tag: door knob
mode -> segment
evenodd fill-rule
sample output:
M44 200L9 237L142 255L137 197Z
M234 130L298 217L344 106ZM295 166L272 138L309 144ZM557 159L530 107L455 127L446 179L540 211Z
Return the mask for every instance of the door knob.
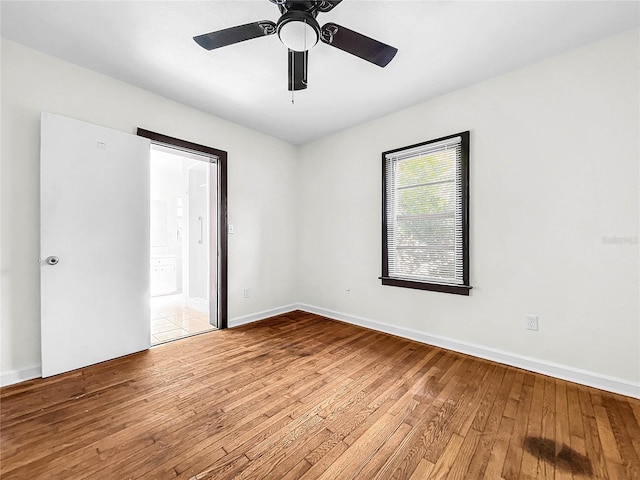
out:
M59 263L59 258L56 256L50 256L45 260L47 264L51 265L55 265Z

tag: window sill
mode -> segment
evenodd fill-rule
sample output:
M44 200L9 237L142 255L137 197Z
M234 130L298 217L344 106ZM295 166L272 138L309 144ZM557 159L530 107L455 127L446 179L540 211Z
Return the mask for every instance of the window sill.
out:
M440 284L424 282L388 277L379 277L384 285L408 288L433 291L468 296L470 291L473 287L468 285Z

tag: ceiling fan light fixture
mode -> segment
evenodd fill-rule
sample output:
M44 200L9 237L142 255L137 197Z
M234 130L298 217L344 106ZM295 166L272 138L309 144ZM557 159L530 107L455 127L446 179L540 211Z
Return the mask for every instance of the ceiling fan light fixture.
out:
M280 18L277 27L277 33L282 43L289 49L297 52L301 52L309 50L316 45L320 37L320 26L312 15L305 12L297 11L289 11Z

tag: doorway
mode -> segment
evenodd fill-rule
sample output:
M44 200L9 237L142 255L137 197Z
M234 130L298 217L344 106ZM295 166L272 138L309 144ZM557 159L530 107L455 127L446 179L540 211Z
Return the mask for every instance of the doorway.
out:
M150 156L150 341L154 345L226 327L226 152L220 151L139 129L137 134L151 139Z
M216 310L210 311L210 250L217 251L216 245L210 245L217 237L210 224L210 208L216 208L209 205L210 189L216 188L215 171L210 173L211 161L210 157L183 151L151 143L150 154L150 291L151 345L156 344L215 329L216 322ZM212 186L209 181L212 176L214 181Z

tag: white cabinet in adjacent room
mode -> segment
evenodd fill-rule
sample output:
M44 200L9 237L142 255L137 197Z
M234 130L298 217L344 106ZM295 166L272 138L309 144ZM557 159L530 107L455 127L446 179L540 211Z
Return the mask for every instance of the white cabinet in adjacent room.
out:
M150 285L150 292L151 296L165 295L177 292L177 275L176 256L168 256L166 257L152 257L151 260Z

